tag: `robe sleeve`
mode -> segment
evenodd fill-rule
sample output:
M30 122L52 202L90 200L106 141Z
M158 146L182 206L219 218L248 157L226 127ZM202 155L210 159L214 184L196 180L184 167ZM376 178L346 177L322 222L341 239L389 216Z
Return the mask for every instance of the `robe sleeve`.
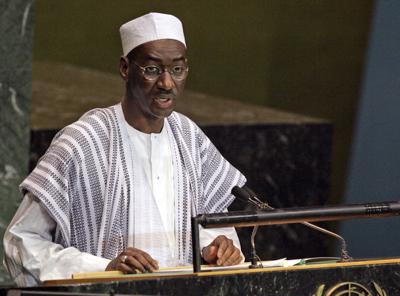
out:
M27 193L18 210L10 224L4 236L4 245L5 253L4 264L7 269L14 280L19 286L35 286L46 280L66 278L71 278L72 273L104 271L110 260L82 252L73 247L65 248L59 244L52 242L56 224L47 212L31 194Z
M231 193L231 191L234 186L238 186L242 187L246 182L245 176L228 161L224 158L215 146L199 127L198 129L198 139L200 151L201 172L201 176L204 192L203 190L204 202L203 209L205 213L214 213L226 211L229 205L233 202L235 198Z

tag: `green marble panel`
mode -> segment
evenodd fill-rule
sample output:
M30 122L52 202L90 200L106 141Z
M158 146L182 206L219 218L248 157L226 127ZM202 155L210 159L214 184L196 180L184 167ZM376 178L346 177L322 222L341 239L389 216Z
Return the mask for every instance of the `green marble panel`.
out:
M393 260L361 262L350 263L346 265L340 264L325 264L295 267L285 268L251 270L247 272L233 273L204 274L200 277L194 274L180 275L170 275L166 277L159 277L139 279L128 275L117 280L100 283L94 283L61 285L50 287L42 286L29 289L25 289L25 295L51 295L74 295L156 295L193 296L197 295L206 296L320 296L358 296L400 296L400 284L399 279L400 264L397 258ZM0 296L5 295L8 290L0 287Z
M28 167L29 133L31 90L32 39L33 31L33 0L0 0L0 120L0 238L3 239L3 234L21 199L18 189L19 184L26 174ZM0 272L0 283L10 281L1 263ZM3 245L1 242L0 247L1 258L3 254Z

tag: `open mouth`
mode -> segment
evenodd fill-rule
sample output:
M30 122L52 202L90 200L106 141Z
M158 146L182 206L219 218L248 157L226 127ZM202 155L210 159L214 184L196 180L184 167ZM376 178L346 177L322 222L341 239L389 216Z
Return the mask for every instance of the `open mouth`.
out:
M168 102L169 101L173 99L171 98L158 97L157 96L156 101L158 101L162 103Z
M162 96L160 97L156 97L155 100L156 104L160 107L158 108L170 108L172 106L173 102L173 96L169 97L166 97Z

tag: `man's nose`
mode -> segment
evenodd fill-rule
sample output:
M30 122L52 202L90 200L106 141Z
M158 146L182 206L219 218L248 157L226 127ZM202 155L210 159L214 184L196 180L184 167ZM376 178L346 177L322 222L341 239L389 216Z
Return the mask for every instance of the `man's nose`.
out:
M164 71L159 77L157 83L158 87L165 90L169 90L175 88L175 83L171 75L168 71Z

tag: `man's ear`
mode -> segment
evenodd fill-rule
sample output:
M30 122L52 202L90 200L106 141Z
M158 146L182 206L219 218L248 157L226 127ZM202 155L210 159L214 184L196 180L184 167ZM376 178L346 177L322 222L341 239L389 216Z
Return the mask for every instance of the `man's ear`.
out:
M123 81L127 81L129 76L129 59L127 57L123 56L121 56L120 60L120 64L119 69L121 77L125 80Z

